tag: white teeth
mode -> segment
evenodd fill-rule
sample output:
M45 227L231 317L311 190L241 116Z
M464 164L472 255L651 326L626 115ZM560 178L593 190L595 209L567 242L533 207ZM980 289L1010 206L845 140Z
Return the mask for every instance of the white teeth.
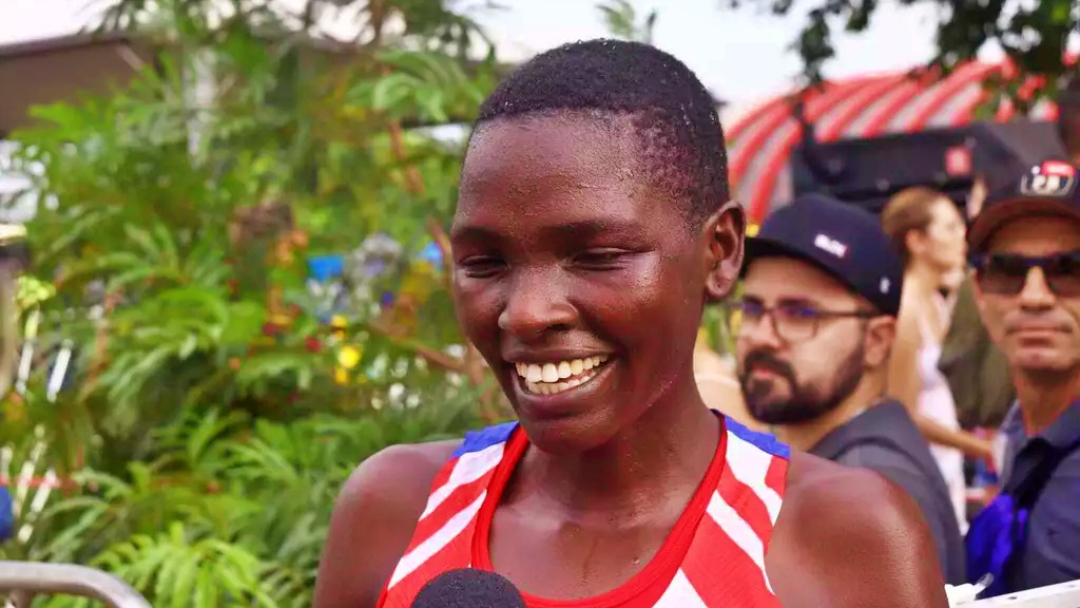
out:
M564 361L558 364L557 371L558 375L560 379L564 379L568 378L572 375L570 365L568 362Z
M572 378L564 382L550 383L538 382L540 383L526 382L526 387L529 392L536 394L550 395L560 393L567 390L581 385L593 379L595 374L586 375L588 376Z
M555 394L580 385L592 379L596 374L590 371L608 360L607 356L602 355L578 359L540 364L530 363L516 363L515 367L518 375L525 380L527 391L538 394Z

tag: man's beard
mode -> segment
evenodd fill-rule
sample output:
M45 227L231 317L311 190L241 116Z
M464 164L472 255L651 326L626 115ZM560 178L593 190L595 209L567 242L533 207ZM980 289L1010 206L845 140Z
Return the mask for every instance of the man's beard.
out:
M748 411L756 420L769 425L785 425L805 423L816 419L834 410L854 392L861 380L864 373L863 366L864 348L860 342L844 359L836 369L836 373L827 387L806 386L799 383L790 365L774 357L767 350L754 351L748 354L740 371L739 378ZM778 381L787 383L791 395L784 401L770 400L773 387ZM757 367L765 367L778 376L772 380L761 381L750 379L750 373Z

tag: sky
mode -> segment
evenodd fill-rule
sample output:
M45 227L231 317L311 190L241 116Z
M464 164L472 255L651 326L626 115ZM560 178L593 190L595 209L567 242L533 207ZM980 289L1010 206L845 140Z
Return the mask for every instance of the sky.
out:
M736 10L726 8L727 0L631 0L641 15L656 7L659 15L655 29L655 44L686 62L713 93L732 104L730 112L739 113L772 95L789 91L799 70L799 58L787 48L796 35L809 3L797 1L789 18L777 18L752 5ZM504 8L497 10L477 10L472 13L496 42L500 58L513 61L566 42L603 36L607 33L594 0L496 0ZM841 35L838 39L838 57L825 68L828 77L842 77L877 71L905 69L931 58L933 46L935 8L920 3L913 7L900 7L896 0L883 0L869 30L859 36ZM71 34L93 21L94 11L86 7L106 0L0 0L0 44ZM478 0L461 0L457 6L469 7L483 4ZM296 0L277 0L288 5Z

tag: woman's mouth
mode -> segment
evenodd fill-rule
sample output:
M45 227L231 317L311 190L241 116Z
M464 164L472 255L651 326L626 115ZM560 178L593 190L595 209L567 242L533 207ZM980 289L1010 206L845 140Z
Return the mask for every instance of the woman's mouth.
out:
M527 393L542 395L554 395L588 383L596 377L602 367L610 358L606 355L599 355L586 358L542 363L516 363L515 367L518 375Z

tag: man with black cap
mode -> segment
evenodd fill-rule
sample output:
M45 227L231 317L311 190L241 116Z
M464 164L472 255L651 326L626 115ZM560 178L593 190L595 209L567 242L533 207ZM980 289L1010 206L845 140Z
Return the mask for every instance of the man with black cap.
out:
M902 404L884 396L886 373L899 308L903 277L901 262L875 217L856 207L811 194L770 215L756 237L747 240L743 293L737 343L738 370L750 415L772 427L778 438L790 446L842 464L874 470L906 490L921 509L935 539L946 581L954 585L964 581L963 545L947 488L927 445Z
M969 230L969 249L974 255L976 299L989 334L1006 357L1018 399L1001 426L1007 442L1002 470L1002 493L973 522L967 538L970 579L992 572L996 579L990 594L1014 592L1080 578L1080 323L1080 169L1066 160L1045 160L1020 173L1000 191L991 194Z

